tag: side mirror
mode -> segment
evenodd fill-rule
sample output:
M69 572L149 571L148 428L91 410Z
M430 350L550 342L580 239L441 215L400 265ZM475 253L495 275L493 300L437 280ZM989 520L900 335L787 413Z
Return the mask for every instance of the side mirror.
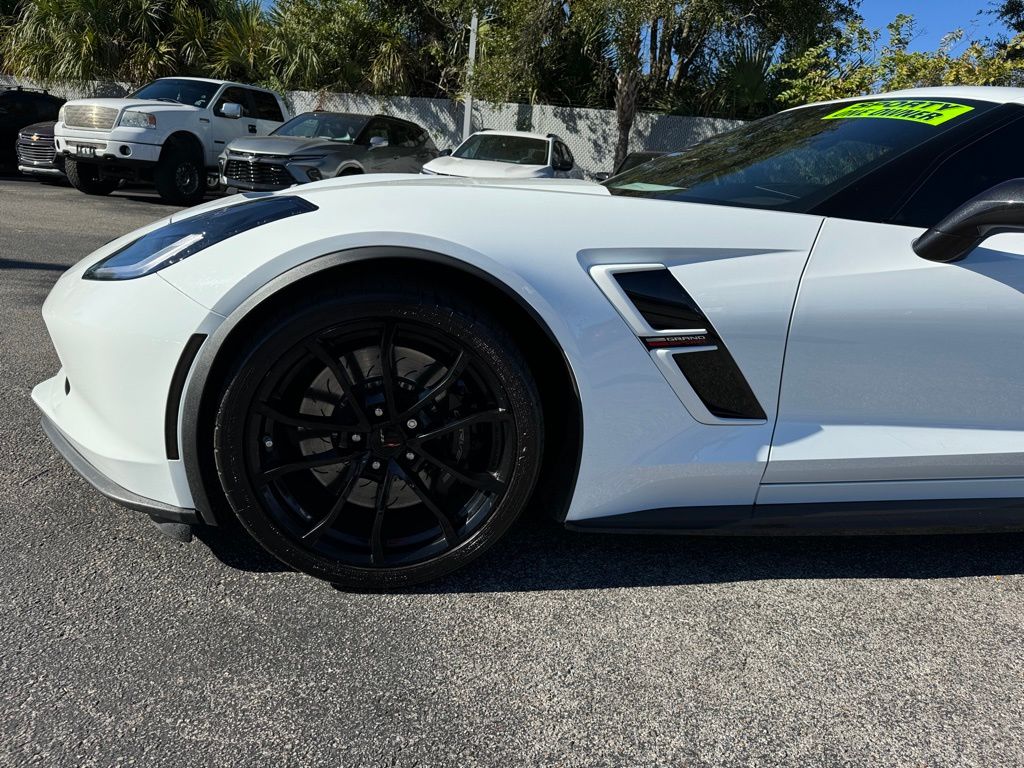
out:
M370 149L384 148L388 146L389 142L387 138L380 136L375 136L370 138Z
M948 263L961 260L990 236L1007 232L1024 232L1024 179L1014 179L994 186L963 204L914 241L913 248L917 255L927 260Z
M240 104L231 102L226 102L221 105L220 112L220 116L231 119L240 119L242 116L242 107Z
M556 161L553 165L554 170L559 171L571 171L574 167L572 162L560 161L562 162Z
M608 172L598 172L594 174L594 180L598 182L603 182L611 178L612 173Z
M451 148L448 148L444 149L439 152L439 156L451 156L452 154L452 150Z

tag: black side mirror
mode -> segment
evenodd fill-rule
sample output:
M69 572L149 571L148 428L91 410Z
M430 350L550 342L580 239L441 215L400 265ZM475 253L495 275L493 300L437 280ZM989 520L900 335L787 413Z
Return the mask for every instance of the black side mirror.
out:
M598 182L603 182L612 177L612 173L605 171L594 173L594 180Z
M447 148L445 149L444 149L439 152L439 156L443 157L446 156L451 156L452 152L452 148Z
M963 204L915 240L913 247L916 254L927 260L946 263L960 261L990 236L1007 232L1024 232L1024 179L1013 179L994 186Z

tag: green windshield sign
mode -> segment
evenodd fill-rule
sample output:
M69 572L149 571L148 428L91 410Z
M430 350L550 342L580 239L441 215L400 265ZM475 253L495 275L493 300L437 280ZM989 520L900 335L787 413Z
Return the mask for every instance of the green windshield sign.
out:
M827 119L877 118L902 120L936 126L974 110L971 106L948 102L924 100L879 100L851 104L822 118Z

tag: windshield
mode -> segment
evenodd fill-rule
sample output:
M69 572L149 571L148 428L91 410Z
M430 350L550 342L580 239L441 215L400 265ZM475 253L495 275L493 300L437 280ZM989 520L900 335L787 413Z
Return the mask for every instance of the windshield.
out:
M454 157L469 159L493 161L516 164L545 166L548 162L548 148L549 144L547 140L530 137L483 133L474 135L461 144L453 153Z
M320 138L336 142L351 143L356 139L367 121L367 117L362 115L339 113L305 113L289 120L271 134L277 136L287 136L311 138Z
M898 155L996 106L992 103L968 101L948 102L902 99L813 106L774 115L711 138L683 151L658 158L605 182L611 193L746 207L807 211L838 189Z
M155 81L134 92L130 97L143 99L172 101L187 105L203 108L208 106L220 84L200 81L170 78Z

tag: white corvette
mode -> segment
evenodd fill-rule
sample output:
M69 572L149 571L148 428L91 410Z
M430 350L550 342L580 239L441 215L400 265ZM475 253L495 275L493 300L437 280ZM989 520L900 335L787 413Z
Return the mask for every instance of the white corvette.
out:
M398 587L438 576L474 558L499 538L529 502L576 529L663 532L761 532L1004 528L1024 524L1024 180L1024 90L948 87L793 109L656 160L599 185L572 181L512 182L381 176L334 180L275 193L236 196L175 215L105 245L61 277L42 309L63 368L33 391L46 430L62 454L100 491L161 521L216 525L235 516L260 544L294 568L355 589Z

